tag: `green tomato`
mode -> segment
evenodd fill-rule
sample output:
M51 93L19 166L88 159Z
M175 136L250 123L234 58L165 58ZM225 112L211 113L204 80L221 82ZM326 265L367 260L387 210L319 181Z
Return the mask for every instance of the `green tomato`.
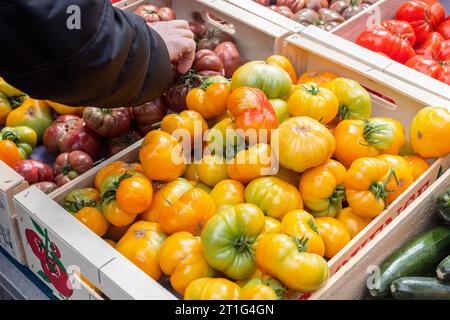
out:
M357 82L353 80L345 78L337 78L323 85L325 87L333 92L339 100L340 105L338 114L341 120L348 119L368 119L371 115L371 99L369 93Z
M287 120L290 116L288 109L288 106L286 101L279 99L272 99L270 101L276 113L276 116L280 124Z
M240 280L248 278L256 269L256 259L255 255L256 245L256 241L265 224L265 218L263 213L257 206L243 203L232 206L223 206L219 208L217 212L207 223L202 233L201 239L205 258L210 266L215 269L224 273L229 277L235 280Z
M81 189L78 189L71 192L66 196L63 202L63 207L69 212L73 214L77 213L80 210L85 207L93 207L99 209L101 208L100 201L100 194L96 189L92 188L85 188Z
M241 87L251 87L259 89L264 92L269 99L285 99L290 96L292 89L292 81L288 73L278 66L259 61L254 61L241 66L233 75L231 83L231 90Z

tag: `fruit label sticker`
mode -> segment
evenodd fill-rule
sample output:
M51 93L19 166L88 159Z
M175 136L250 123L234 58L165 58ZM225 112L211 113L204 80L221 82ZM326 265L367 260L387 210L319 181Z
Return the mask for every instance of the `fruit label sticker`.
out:
M65 267L61 261L61 254L58 248L49 238L47 229L42 227L35 221L31 217L31 221L34 229L25 229L25 236L30 247L34 255L40 262L41 270L37 271L37 273L44 282L51 284L62 297L66 299L72 296L73 292L73 286L69 276Z

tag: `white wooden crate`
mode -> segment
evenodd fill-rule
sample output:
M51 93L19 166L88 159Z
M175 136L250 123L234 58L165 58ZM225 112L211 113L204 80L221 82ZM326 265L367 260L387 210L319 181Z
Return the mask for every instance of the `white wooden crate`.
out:
M424 94L431 93L436 96L434 99L436 105L443 106L450 106L450 86L403 65L395 61L364 48L354 43L358 35L363 31L385 20L394 18L396 10L400 5L409 0L381 0L340 25L330 32L326 32L313 25L306 27L270 9L256 3L251 0L224 0L245 10L268 20L304 37L307 37L344 53L355 60L360 61L373 69L381 71L387 75L387 83L393 82L398 83L401 89L406 84L415 89L410 91L413 96L419 97ZM450 3L445 3L446 7L450 10Z
M16 214L12 199L14 195L28 187L28 184L23 177L18 174L2 161L0 159L0 246L9 253L11 257L15 258L18 262L25 265L26 263L26 259L21 240L17 220Z
M417 111L429 104L433 104L435 95L429 94L417 97L408 93L412 88L404 84L400 88L397 82L383 72L374 69L362 61L349 57L329 46L305 37L301 37L282 27L224 1L204 0L173 0L172 5L179 18L190 19L193 11L201 12L205 18L210 13L232 25L236 31L234 35L244 60L263 59L274 53L282 53L292 60L298 72L302 72L313 69L330 70L340 75L357 80L363 85L394 100L394 104L373 95L374 115L386 115L401 121L407 130L411 120ZM31 218L48 231L48 238L57 245L61 253L61 261L64 266L79 266L82 274L111 299L143 299L174 298L170 293L137 268L84 226L58 204L71 189L92 186L96 172L113 161L120 159L124 161L137 161L138 143L86 173L83 178L72 182L48 196L33 187L17 195L15 199L22 234L32 226ZM450 165L450 156L435 161L431 168L362 232L328 264L333 272L340 269L353 256L370 241L417 197L422 193L436 180L439 171L447 169ZM40 262L26 243L27 261L33 261L33 272L39 271ZM140 0L124 8L131 11L141 4L150 2L158 5L167 4L160 1L146 1ZM84 297L92 297L92 293Z
M372 242L359 252L354 257L350 262L337 272L325 286L318 291L314 293L311 299L316 300L353 300L370 298L366 287L367 279L378 266L400 247L416 236L436 226L444 224L438 216L435 209L435 201L440 192L442 192L450 188L450 169L435 183L419 197L394 221L374 238Z

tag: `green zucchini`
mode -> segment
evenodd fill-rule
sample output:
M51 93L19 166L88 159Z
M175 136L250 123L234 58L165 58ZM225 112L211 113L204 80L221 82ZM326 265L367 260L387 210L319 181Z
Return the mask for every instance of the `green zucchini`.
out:
M426 232L413 239L395 252L386 260L381 264L379 276L374 286L369 288L370 294L376 298L384 298L390 294L390 286L393 281L399 278L411 276L421 276L432 267L436 265L448 254L450 247L450 227L446 226L440 226Z
M396 280L392 282L391 287L391 293L394 298L400 300L450 300L450 283L442 282L434 278L418 277L404 277Z
M440 216L444 221L445 223L450 224L450 189L448 189L448 190L441 193L438 197L436 201L437 210Z
M436 270L437 277L441 280L446 282L450 282L450 256L447 256L438 266Z

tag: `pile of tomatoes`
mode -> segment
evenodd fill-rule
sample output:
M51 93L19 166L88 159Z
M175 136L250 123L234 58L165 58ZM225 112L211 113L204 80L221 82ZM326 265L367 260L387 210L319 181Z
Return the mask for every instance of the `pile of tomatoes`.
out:
M359 35L356 42L360 45L374 51L387 56L394 60L429 76L450 85L450 21L449 17L445 18L445 7L436 0L414 0L405 3L398 8L396 12L395 20L388 20L383 22L374 28L363 32Z
M450 136L450 113L444 108L428 107L421 110L411 123L409 145L402 124L396 120L384 117L372 117L371 96L357 81L339 77L331 72L309 71L298 77L290 61L282 56L272 56L263 61L248 62L236 70L230 80L219 75L201 76L199 86L188 91L185 103L188 109L180 113L164 116L159 128L146 133L139 151L139 163L112 162L97 173L93 188L73 190L64 201L63 206L77 218L155 280L167 279L175 292L186 299L285 299L293 292L313 292L322 286L329 277L328 259L332 258L420 176L430 167L425 159L444 156L450 152L450 145L439 137Z
M314 25L322 29L329 31L335 28L340 24L368 8L379 0L253 0L256 2L267 7L276 12L277 12L306 26L310 25Z

